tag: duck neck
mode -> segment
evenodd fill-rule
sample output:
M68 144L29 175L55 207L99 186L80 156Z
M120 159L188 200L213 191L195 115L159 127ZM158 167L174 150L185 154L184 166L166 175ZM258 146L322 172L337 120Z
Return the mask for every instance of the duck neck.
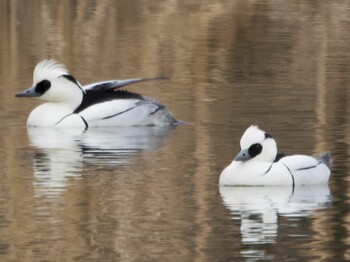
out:
M83 92L81 89L74 89L67 93L63 93L56 97L57 98L49 103L51 103L56 106L62 108L67 108L65 109L72 111L70 112L74 112L75 109L79 107L82 102L84 93Z

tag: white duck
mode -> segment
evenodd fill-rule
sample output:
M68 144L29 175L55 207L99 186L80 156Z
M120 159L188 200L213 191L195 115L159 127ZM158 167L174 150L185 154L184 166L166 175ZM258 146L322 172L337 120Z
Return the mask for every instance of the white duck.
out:
M46 127L79 127L83 128L105 126L128 126L151 125L173 125L179 123L173 115L168 111L166 107L155 100L144 96L119 89L120 87L134 83L150 80L163 79L161 78L140 78L121 80L114 80L90 84L82 87L76 79L70 75L64 66L51 59L39 62L35 68L33 76L33 86L26 90L17 94L16 97L35 97L49 102L47 102L35 108L30 114L27 121L27 126Z
M261 130L256 126L250 126L243 135L240 141L240 146L241 150L230 165L225 168L220 175L219 184L222 185L232 186L237 185L252 186L293 185L291 186L302 185L307 185L326 184L329 179L331 171L332 160L329 152L325 152L316 158L304 155L298 155L284 156L277 153L277 146L275 140L267 133Z

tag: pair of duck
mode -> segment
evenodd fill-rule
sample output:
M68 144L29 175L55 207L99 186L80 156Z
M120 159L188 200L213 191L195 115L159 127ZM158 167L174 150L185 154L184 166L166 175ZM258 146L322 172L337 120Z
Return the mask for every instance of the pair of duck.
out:
M83 128L107 126L167 125L176 125L181 124L166 107L154 99L138 94L119 89L130 84L151 80L158 80L164 78L138 78L122 80L114 80L94 83L83 86L72 76L68 72L65 67L54 60L42 60L35 68L33 76L33 86L26 90L17 94L16 97L35 97L47 101L33 110L28 117L27 126L42 127ZM230 165L225 168L220 175L219 184L228 186L237 185L251 186L288 185L294 186L303 185L326 184L330 178L332 160L329 152L325 152L316 158L304 155L297 155L285 156L278 154L275 140L267 133L261 130L256 126L250 126L243 135L240 141L241 150Z

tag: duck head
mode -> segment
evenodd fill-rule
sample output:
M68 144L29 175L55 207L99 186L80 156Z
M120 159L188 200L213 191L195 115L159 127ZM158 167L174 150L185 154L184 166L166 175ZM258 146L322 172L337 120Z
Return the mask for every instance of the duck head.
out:
M240 141L240 150L239 154L235 157L234 161L247 161L252 159L256 160L269 162L273 162L276 157L277 153L277 146L275 140L267 133L261 130L256 126L250 126L245 132L242 137Z
M17 94L16 93L16 97L32 97L37 98L51 102L61 103L65 103L74 107L78 106L81 102L83 98L84 91L79 83L75 79L75 78L68 74L67 69L63 65L58 63L55 60L51 59L49 60L44 60L38 63L35 68L33 75L33 85L29 88Z

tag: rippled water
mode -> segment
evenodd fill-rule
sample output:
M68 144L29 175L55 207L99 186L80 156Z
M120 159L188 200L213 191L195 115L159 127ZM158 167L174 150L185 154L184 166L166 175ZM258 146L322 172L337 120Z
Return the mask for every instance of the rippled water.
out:
M0 80L1 107L0 116L1 165L0 174L0 261L251 261L264 260L287 261L312 260L340 261L350 259L349 218L349 136L350 34L350 3L346 1L171 1L13 1L8 0L0 2ZM82 132L75 130L25 129L25 122L29 113L40 102L15 98L14 94L31 85L34 66L39 60L52 57L63 63L82 84L103 80L137 77L168 76L170 81L154 83L148 82L132 86L128 89L155 98L168 106L175 116L192 124L171 128L147 127L92 129ZM318 187L285 188L267 187L219 188L218 183L219 174L237 153L240 136L250 124L257 124L276 138L280 151L290 154L299 153L315 155L325 150L331 150L335 163L329 185Z

